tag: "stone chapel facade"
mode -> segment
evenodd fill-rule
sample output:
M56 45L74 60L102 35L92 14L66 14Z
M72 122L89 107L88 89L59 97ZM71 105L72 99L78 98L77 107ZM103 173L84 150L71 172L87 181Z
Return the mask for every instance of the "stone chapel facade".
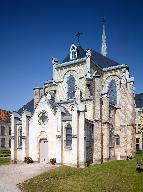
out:
M45 81L44 86L34 88L34 110L33 114L25 110L21 116L14 111L11 118L12 125L11 126L12 133L11 150L11 157L12 161L16 160L23 161L25 156L30 156L35 161L48 163L51 158L56 158L57 163L71 165L79 167L92 163L104 162L110 160L119 159L126 159L127 155L133 155L135 150L134 117L135 112L134 103L134 80L129 73L129 67L125 64L120 64L106 57L106 48L103 42L104 54L98 53L91 49L85 50L79 45L72 44L70 48L70 54L64 59L62 63L58 63L57 59L53 58L52 60L53 70L53 80Z

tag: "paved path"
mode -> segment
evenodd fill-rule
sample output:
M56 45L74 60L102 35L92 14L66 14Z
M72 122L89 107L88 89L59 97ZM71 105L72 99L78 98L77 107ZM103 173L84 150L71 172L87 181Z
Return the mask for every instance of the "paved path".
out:
M41 173L45 172L51 169L56 167L57 166L53 166L48 164L32 163L34 164L13 164L0 166L0 192L20 192L20 191L16 186L16 184L20 183L35 176L40 174Z

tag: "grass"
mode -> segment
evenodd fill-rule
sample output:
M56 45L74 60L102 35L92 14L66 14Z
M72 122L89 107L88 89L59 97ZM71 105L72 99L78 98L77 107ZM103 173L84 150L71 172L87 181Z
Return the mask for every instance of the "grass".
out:
M63 166L40 175L29 180L23 183L18 185L21 190L25 192L81 192L138 192L143 192L143 172L141 173L136 172L136 163L135 159L130 161L114 161L107 163L90 166L84 169L67 167L68 166Z
M0 158L0 167L2 165L6 165L10 163L10 158Z

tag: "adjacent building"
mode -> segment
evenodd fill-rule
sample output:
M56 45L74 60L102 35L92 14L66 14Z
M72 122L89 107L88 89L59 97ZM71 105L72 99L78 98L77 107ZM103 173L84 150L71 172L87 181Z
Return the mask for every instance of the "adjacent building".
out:
M10 120L11 112L1 109L0 110L0 150L7 149L5 150L9 150L11 146L11 122Z
M143 150L143 93L139 93L141 94L136 94L135 96L136 110L135 108L136 114L135 119L135 123L136 139L136 150Z

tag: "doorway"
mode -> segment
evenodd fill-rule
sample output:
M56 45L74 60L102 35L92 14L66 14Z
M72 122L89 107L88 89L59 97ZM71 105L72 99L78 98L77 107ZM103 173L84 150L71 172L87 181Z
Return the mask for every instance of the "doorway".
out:
M48 141L44 139L40 140L40 163L48 163Z

